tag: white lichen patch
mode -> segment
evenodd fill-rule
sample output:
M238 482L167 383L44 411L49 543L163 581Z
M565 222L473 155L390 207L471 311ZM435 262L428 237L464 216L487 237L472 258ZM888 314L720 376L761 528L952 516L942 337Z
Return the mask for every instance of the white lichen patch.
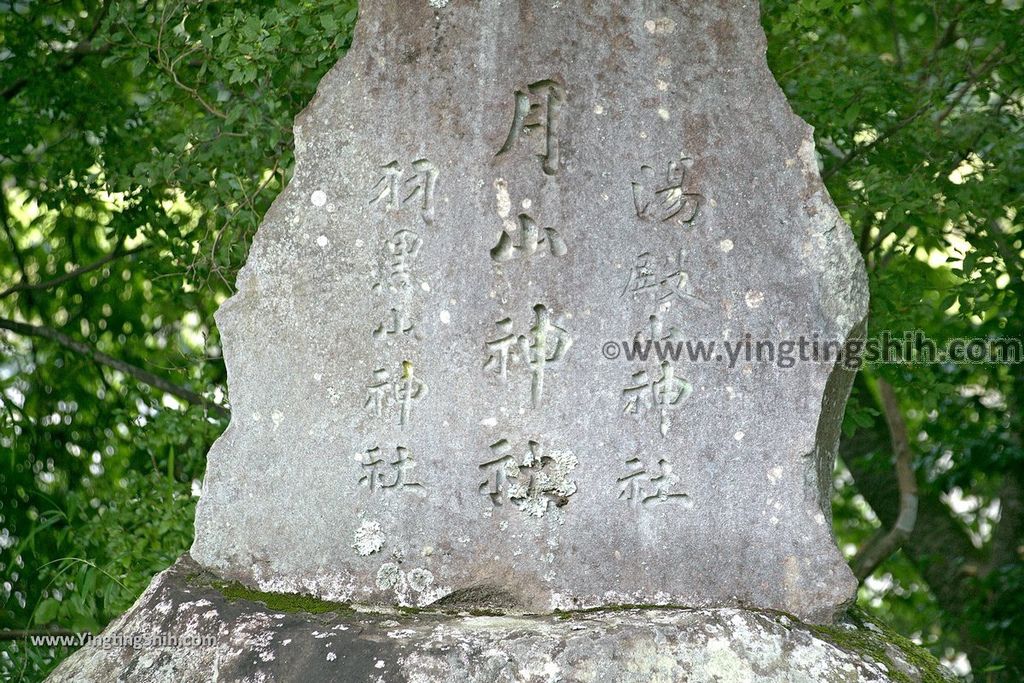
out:
M310 196L310 200L313 205L317 207L323 207L327 201L327 197L325 192L321 190L315 190Z
M499 217L504 221L510 219L512 206L511 198L509 193L507 180L500 178L496 178L493 183L495 191L496 211Z
M433 574L428 570L424 568L416 568L411 571L408 576L409 585L414 591L421 592L427 589L433 583L434 579Z
M531 451L525 455L521 464L512 459L506 460L504 472L508 485L508 498L521 510L530 516L541 517L546 513L553 501L564 505L577 489L576 483L570 478L570 474L578 464L578 459L571 453L563 451L551 451L539 456Z
M724 239L719 242L719 247L723 253L728 253L732 251L734 247L733 241L729 239Z
M676 26L675 21L668 17L661 17L655 20L649 20L645 21L644 26L647 32L652 35L668 35L674 33Z
M382 590L390 590L400 583L402 579L402 573L397 564L388 562L382 565L379 569L376 576L376 586Z
M416 631L412 629L402 629L400 630L396 630L388 631L387 634L388 637L394 639L402 639L409 638L416 635Z
M363 556L368 556L379 551L384 547L385 539L381 526L378 522L372 521L364 521L356 531L354 537L354 542L352 546L358 555Z
M759 307L763 304L765 297L764 292L753 290L751 290L746 293L745 298L746 305L751 309L755 309Z

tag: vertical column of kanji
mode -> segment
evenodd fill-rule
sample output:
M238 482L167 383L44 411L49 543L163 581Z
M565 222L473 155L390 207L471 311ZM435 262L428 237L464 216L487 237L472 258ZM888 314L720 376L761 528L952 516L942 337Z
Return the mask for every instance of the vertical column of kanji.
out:
M693 387L677 364L689 343L682 334L680 308L696 306L706 309L708 304L694 293L687 269L687 247L681 245L668 254L659 254L641 245L619 295L641 306L646 323L645 329L637 330L632 338L632 356L642 363L634 367L622 392L623 414L655 423L663 439L668 439L673 426L673 416L693 394ZM633 202L626 224L638 231L638 243L644 245L647 225L656 224L676 227L669 234L669 240L685 243L690 228L697 218L704 198L700 193L691 190L686 175L695 160L683 155L658 169L646 164L641 166L631 182ZM646 450L625 455L625 474L617 478L619 497L637 511L666 504L675 504L687 509L693 505L672 468L671 457Z
M407 161L392 159L380 164L377 181L370 190L368 203L372 209L381 212L393 226L393 231L380 247L376 280L372 286L372 294L376 299L374 309L381 311L380 318L368 321L366 333L372 337L374 346L396 350L401 361L375 368L367 382L363 407L370 416L398 427L401 433L411 428L419 405L430 391L428 381L419 375L415 351L423 336L418 325L419 299L427 291L418 269L418 260L426 238L424 229L433 226L435 215L435 191L438 180L438 169L429 159L420 158ZM358 482L370 495L386 496L404 493L423 493L425 485L415 472L417 460L408 443L400 441L396 443L366 443L357 457L361 470Z
M490 445L487 459L478 466L484 477L478 492L498 508L508 500L529 516L542 517L551 505L564 506L577 487L570 474L579 462L562 444L547 444L537 435L518 442L502 438ZM502 384L507 384L510 373L529 373L529 404L532 410L543 410L546 378L561 366L573 343L570 331L559 322L562 311L555 311L544 301L536 301L528 311L519 310L496 321L492 335L485 342L484 372L494 373ZM517 154L532 151L536 161L535 175L541 180L558 175L561 170L560 139L566 94L565 85L552 77L530 83L514 91L510 127L504 143L495 155L496 160L513 160ZM540 258L557 259L566 255L570 247L558 226L553 226L549 217L531 214L532 202L528 199L523 201L523 210L514 217L508 211L496 242L489 252L492 264L527 263Z

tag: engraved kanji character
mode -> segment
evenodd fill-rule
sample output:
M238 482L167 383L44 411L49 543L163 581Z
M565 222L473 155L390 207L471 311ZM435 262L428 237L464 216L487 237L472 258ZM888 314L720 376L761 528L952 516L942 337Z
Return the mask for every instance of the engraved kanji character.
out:
M658 473L653 476L645 467L638 456L625 461L630 470L627 474L617 479L620 489L618 499L626 500L635 506L642 505L649 506L676 501L683 501L688 498L687 494L672 490L678 482L678 477L672 473L671 465L664 459L658 459Z
M485 370L494 369L501 378L503 382L507 380L507 370L509 362L516 351L518 339L512 332L513 323L511 319L506 318L496 323L498 338L485 343L485 347L490 354L483 365Z
M652 255L648 252L643 252L636 257L634 264L630 271L629 277L625 286L622 292L623 296L627 293L639 294L659 287L660 280L651 264Z
M635 414L650 407L652 403L651 390L651 384L649 376L646 369L641 369L631 374L631 383L622 391L625 401L624 413L629 414Z
M403 229L396 232L386 244L388 250L390 254L389 261L389 276L392 282L399 288L405 288L409 287L412 263L418 255L423 241L416 232Z
M396 458L386 463L380 455L382 450L378 447L371 448L367 451L361 464L364 474L359 481L360 485L366 485L370 491L409 488L423 488L420 483L412 480L408 472L416 466L408 449L399 445L396 449Z
M429 389L425 382L414 376L414 365L408 361L402 361L402 377L394 383L394 396L400 407L400 425L404 426L408 424L411 418L411 412L413 403L421 400L427 396Z
M535 408L539 404L543 394L543 385L546 366L561 362L573 342L566 330L552 323L550 313L544 305L539 304L534 307L535 322L528 335L522 335L519 339L519 346L525 361L532 370L531 394L532 404Z
M537 135L543 137L543 153L539 154L545 175L555 175L558 171L560 158L559 153L558 128L562 104L564 100L564 88L554 80L542 80L531 84L515 93L515 106L513 120L506 141L496 156L500 156L511 150L521 136Z
M679 215L680 222L689 223L695 218L701 198L701 194L684 192L683 187L687 168L693 161L687 157L683 157L678 161L669 162L664 179L659 178L654 168L646 165L641 166L639 179L632 182L635 209L638 217L645 219L667 221Z
M489 447L492 455L492 459L480 465L479 469L487 473L487 478L479 487L479 493L489 497L493 505L500 506L508 484L509 477L517 477L519 468L514 457L510 454L511 446L507 440L502 439L496 442Z
M493 260L497 262L504 262L520 256L531 256L545 245L552 255L557 257L564 255L567 251L567 247L555 228L545 227L542 234L536 223L528 214L523 213L518 216L520 226L518 240L503 229L496 246L491 249L490 253Z
M390 375L384 368L380 368L373 371L373 379L371 383L367 388L367 397L364 403L364 407L372 414L376 417L380 417L389 400L390 382Z
M381 166L381 176L371 190L376 193L370 201L370 205L377 205L397 211L411 204L418 206L425 224L432 224L434 216L434 195L438 172L433 163L426 159L417 159L410 164L413 172L409 178L403 180L405 173L397 160Z
M408 334L414 329L414 325L407 320L405 312L396 308L392 307L388 315L388 319L381 323L372 333L374 339L383 339L390 336L401 334Z
M661 414L661 433L665 437L671 425L670 413L678 405L685 401L692 394L692 385L684 379L675 376L675 371L670 362L666 361L661 364L661 377L651 385L655 402L660 408Z

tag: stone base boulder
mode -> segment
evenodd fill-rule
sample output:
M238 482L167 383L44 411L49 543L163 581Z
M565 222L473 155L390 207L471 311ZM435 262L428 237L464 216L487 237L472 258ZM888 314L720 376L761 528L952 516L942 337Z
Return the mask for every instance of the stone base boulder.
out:
M72 654L48 679L67 682L152 681L543 681L743 681L772 682L946 681L952 678L928 653L860 616L831 627L808 626L783 613L732 608L704 609L626 607L538 616L418 610L369 611L301 596L257 593L236 584L223 584L186 556L158 576L130 610L110 625L96 641Z

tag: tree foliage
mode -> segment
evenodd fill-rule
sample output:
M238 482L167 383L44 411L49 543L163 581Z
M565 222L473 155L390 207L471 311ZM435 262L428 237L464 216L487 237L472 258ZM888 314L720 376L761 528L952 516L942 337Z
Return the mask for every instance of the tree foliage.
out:
M205 452L226 423L225 373L211 314L227 295L260 219L292 167L291 119L312 96L319 79L347 49L357 10L353 0L258 2L14 2L0 4L0 183L0 402L0 582L0 627L99 629L131 603L155 572L166 566L190 544L194 484L203 476ZM0 668L37 679L50 665L54 655L14 642L1 657Z
M118 2L9 0L0 4L0 584L0 628L98 630L131 603L152 576L189 546L196 485L203 475L206 450L225 425L229 404L213 311L229 293L260 218L288 178L293 164L291 121L350 42L356 0ZM920 1L764 0L770 64L798 113L815 126L824 179L863 250L872 282L871 330L922 330L931 337L1023 337L1021 201L1024 178L1022 107L1024 12L1016 0ZM899 511L900 490L894 468L893 427L908 434L908 455L920 500L914 530L863 585L861 602L946 658L965 652L979 681L1024 679L1019 643L1024 642L1021 418L1023 365L919 363L868 367L861 372L848 410L835 505L835 530L851 557L890 530ZM35 681L64 654L13 641L0 645L0 672ZM882 400L887 385L897 398L895 411Z
M1024 18L1019 2L857 2L850 1L765 2L770 63L797 112L814 125L827 187L856 234L868 267L872 295L870 333L921 331L934 340L961 338L1023 338L1021 193L1024 188L1024 66L1021 59ZM1024 639L1022 489L1021 403L1024 399L1024 375L1021 364L920 363L874 366L860 373L849 409L841 455L845 468L835 506L840 539L864 548L895 520L900 496L893 465L892 417L908 435L919 500L915 526L900 552L877 569L862 591L862 598L908 633L914 633L943 655L958 650L968 654L977 680L1024 679L1024 661L1019 645ZM899 403L888 415L881 397L885 385L893 387Z

